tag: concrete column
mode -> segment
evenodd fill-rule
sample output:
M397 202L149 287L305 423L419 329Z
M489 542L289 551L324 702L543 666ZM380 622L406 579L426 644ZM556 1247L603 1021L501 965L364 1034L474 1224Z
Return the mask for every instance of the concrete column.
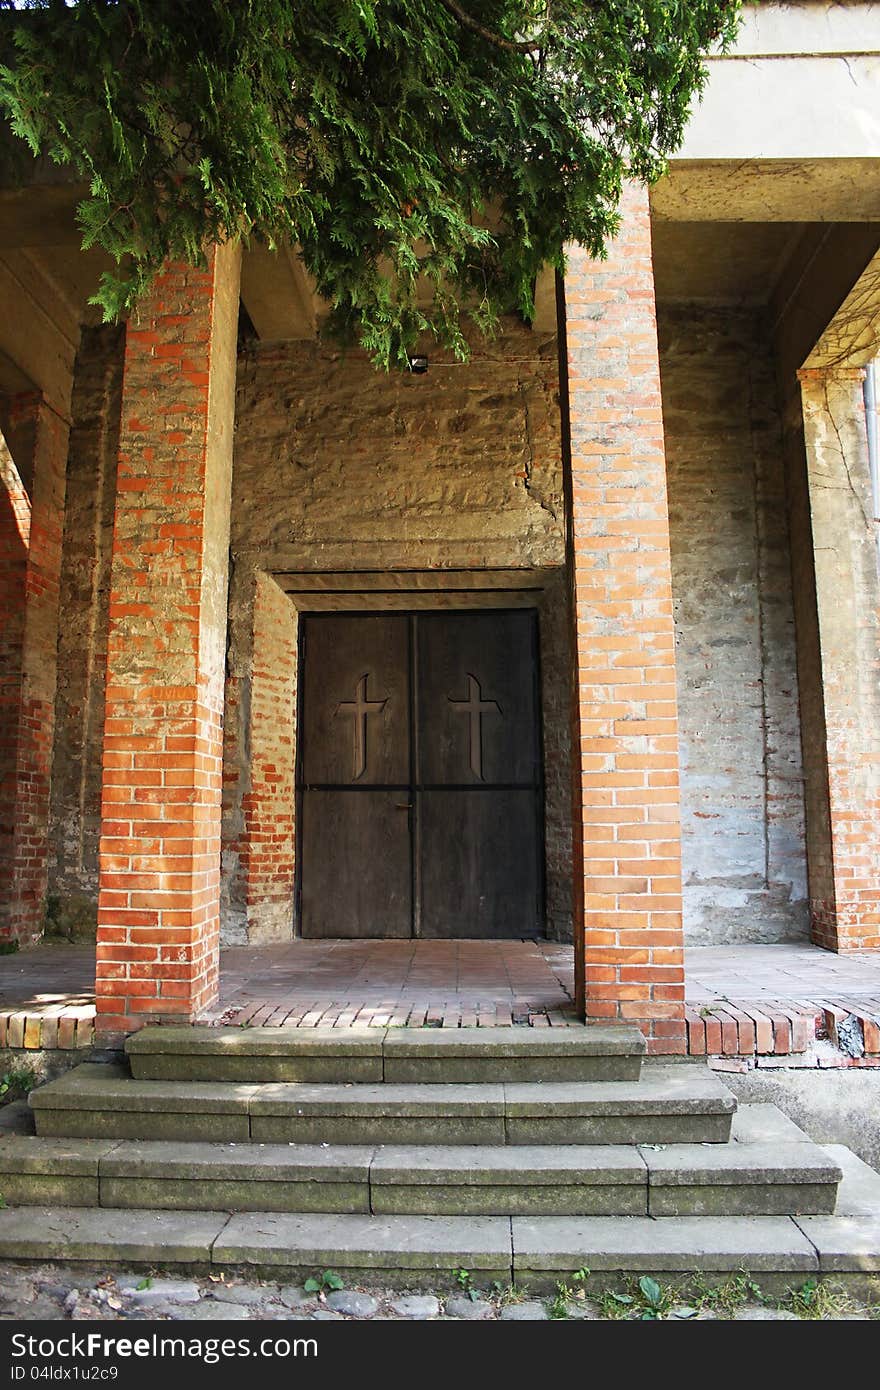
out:
M681 890L678 734L668 517L648 198L646 189L630 185L622 198L622 227L604 262L594 262L580 249L570 248L564 288L570 457L567 461L568 558L573 622L573 764L576 981L578 1003L586 1018L635 1022L645 1031L651 1052L685 1052Z
M0 710L0 944L27 944L42 935L48 868L48 825L57 666L58 602L69 424L48 407L38 392L4 399L0 416Z
M880 947L880 584L870 483L861 368L828 368L800 370L818 623L818 645L813 676L818 699L807 701L803 732L808 809L813 811L809 834L809 873L813 940L837 952Z
M128 1032L157 1017L192 1020L216 999L218 985L220 840L223 690L240 248L229 244L210 249L206 270L169 264L127 325L110 598L104 745L97 960L97 1027L104 1036Z

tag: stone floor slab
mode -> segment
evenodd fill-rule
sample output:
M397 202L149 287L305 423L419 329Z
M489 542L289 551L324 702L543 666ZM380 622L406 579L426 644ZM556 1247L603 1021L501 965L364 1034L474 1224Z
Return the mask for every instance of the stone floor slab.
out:
M41 1110L94 1110L111 1106L116 1110L133 1110L144 1113L178 1113L194 1116L200 1114L247 1114L250 1099L258 1088L253 1084L133 1080L122 1066L104 1063L84 1063L34 1091L30 1102L38 1117Z
M115 1263L127 1262L163 1265L186 1264L209 1264L213 1244L229 1220L228 1213L212 1212L173 1213L138 1210L123 1211L113 1210L27 1207L0 1209L0 1259L69 1260Z
M742 1144L763 1143L812 1143L811 1138L775 1105L766 1103L744 1103L740 1102L734 1115L731 1127L731 1140Z
M122 1141L109 1147L100 1164L100 1176L131 1179L161 1177L168 1180L193 1181L200 1178L216 1180L309 1181L366 1182L375 1146L286 1145L145 1141Z
M815 1248L818 1257L821 1272L860 1273L880 1274L880 1214L862 1215L804 1216L795 1218L797 1225Z
M715 1182L748 1185L767 1185L777 1183L818 1183L836 1184L842 1179L842 1170L819 1145L808 1143L757 1143L713 1146L689 1144L675 1145L659 1150L644 1147L640 1152L648 1168L649 1184L653 1187L681 1187Z
M484 1057L509 1058L539 1056L544 1058L586 1056L612 1056L645 1055L645 1042L640 1030L627 1026L612 1027L591 1024L557 1030L516 1027L475 1028L463 1027L453 1030L431 1029L388 1029L385 1035L384 1052L386 1057L466 1057L477 1058Z
M548 1218L513 1218L514 1276L516 1282L537 1271L570 1273L584 1266L593 1271L625 1270L650 1272L736 1271L745 1269L756 1275L765 1271L814 1272L819 1265L812 1244L790 1218L775 1217L592 1218L572 1219Z
M355 1085L335 1085L317 1086L282 1084L260 1087L250 1106L251 1115L342 1115L359 1116L378 1112L385 1116L435 1116L503 1115L505 1110L504 1089L498 1084L467 1085L459 1083L424 1086L415 1084Z
M848 1148L842 1145L824 1144L822 1148L840 1169L842 1174L835 1214L839 1216L857 1216L880 1217L880 1174L861 1159Z
M0 1189L9 1174L60 1175L97 1176L100 1162L116 1148L118 1141L111 1139L88 1139L46 1138L24 1135L8 1135L0 1137Z
M547 1115L574 1116L590 1113L610 1113L635 1115L669 1113L683 1109L692 1114L734 1114L736 1099L708 1068L686 1064L648 1067L639 1082L607 1082L563 1084L506 1083L503 1089L507 1116L519 1117Z
M464 1218L421 1216L363 1216L246 1214L233 1216L212 1249L214 1265L259 1266L345 1271L450 1271L464 1267L473 1273L491 1271L508 1278L510 1267L510 1224L507 1218L481 1217Z
M634 1146L433 1146L427 1153L423 1146L386 1146L376 1148L370 1170L371 1182L375 1185L432 1186L439 1183L462 1185L507 1184L554 1185L562 1181L585 1185L645 1185L648 1164Z
M301 1029L290 1027L261 1027L237 1028L208 1026L176 1027L164 1025L160 1027L146 1027L126 1038L125 1051L129 1057L162 1054L260 1057L265 1056L312 1056L330 1053L361 1057L382 1055L386 1030L378 1028L363 1033L326 1027Z

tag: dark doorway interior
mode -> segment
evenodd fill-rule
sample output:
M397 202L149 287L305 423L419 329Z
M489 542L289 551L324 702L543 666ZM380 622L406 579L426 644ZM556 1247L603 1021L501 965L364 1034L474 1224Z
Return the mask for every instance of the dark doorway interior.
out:
M300 929L304 937L520 938L543 934L542 795L537 618L533 610L305 615L301 623L298 791Z

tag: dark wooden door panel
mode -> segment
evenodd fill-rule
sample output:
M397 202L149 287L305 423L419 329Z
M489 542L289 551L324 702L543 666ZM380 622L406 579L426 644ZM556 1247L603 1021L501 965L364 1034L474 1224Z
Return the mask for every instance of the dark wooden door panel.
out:
M377 614L305 620L302 777L304 785L398 785L410 782L409 620L406 616Z
M541 930L536 795L532 790L456 791L419 791L419 876L421 905L419 934L424 937L458 938L463 937L510 938L538 935Z
M406 792L377 790L305 791L302 796L302 857L301 928L303 937L410 938L413 927L410 814Z
M518 938L542 931L541 787L535 614L521 610L513 612L313 615L304 618L300 716L300 924L303 937L447 937Z
M417 619L418 782L422 785L449 785L536 784L539 772L535 683L535 617L524 610L501 613L435 614Z

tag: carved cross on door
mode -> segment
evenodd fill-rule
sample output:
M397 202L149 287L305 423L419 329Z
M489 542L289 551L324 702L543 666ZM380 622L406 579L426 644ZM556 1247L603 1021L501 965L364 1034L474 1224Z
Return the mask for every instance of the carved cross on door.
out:
M359 780L366 770L367 754L367 717L383 712L388 700L384 699L380 701L367 701L367 685L370 673L365 673L357 684L355 700L337 704L334 717L340 714L353 717L354 741L353 739L354 768L353 781Z
M464 700L457 700L447 696L448 701L458 713L467 714L469 718L469 764L471 772L479 780L483 781L482 766L482 732L481 719L483 714L490 713L502 714L500 704L491 700L483 701L480 684L475 676L468 672L468 698Z

